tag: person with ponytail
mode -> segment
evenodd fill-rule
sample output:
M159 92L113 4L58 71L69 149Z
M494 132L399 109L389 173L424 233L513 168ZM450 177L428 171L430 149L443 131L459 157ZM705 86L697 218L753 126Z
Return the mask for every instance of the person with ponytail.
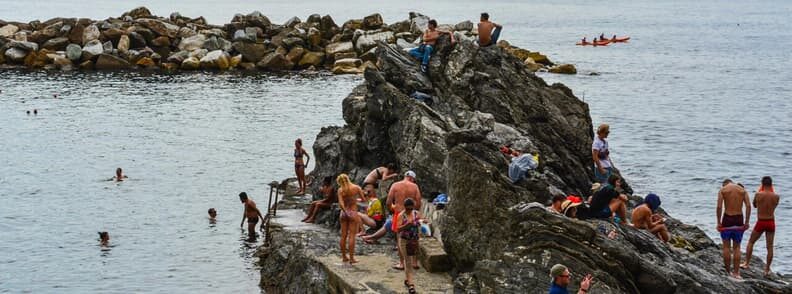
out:
M360 220L357 209L357 197L366 199L363 191L358 185L352 184L347 174L340 174L336 179L339 187L338 192L338 202L341 209L340 216L341 231L340 248L341 246L342 261L352 264L359 262L354 259L356 235L360 225ZM347 251L349 254L347 257Z

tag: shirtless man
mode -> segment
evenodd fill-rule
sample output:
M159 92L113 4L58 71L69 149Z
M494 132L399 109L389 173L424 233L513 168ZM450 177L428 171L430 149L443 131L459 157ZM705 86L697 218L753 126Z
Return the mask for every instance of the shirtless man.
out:
M765 276L769 275L773 256L773 246L775 230L774 212L779 203L780 197L774 191L771 177L766 176L762 178L762 184L759 190L754 197L753 201L753 205L757 210L757 222L751 234L747 248L745 260L741 267L748 268L752 256L754 243L765 233L766 239L767 256L764 271Z
M122 167L121 169L120 167L116 169L116 176L111 179L114 180L117 182L123 181L125 178L129 178L125 175L123 175Z
M433 19L428 22L428 28L422 36L422 44L418 47L411 49L409 52L410 55L422 61L421 66L421 71L426 74L428 70L428 64L433 50L437 40L441 34L449 34L452 45L455 41L452 33L444 31L437 30L438 25L436 20Z
M393 184L388 194L386 201L386 206L392 208L393 214L391 224L392 225L391 230L394 232L398 232L398 225L400 224L398 216L401 212L405 210L404 203L405 199L410 198L414 201L416 210L420 212L421 210L421 194L418 186L415 184L416 174L412 170L406 172L403 180ZM393 267L397 269L404 269L404 260L405 252L399 251L400 261L398 265ZM415 269L418 267L417 262L412 265ZM401 244L397 244L398 249L402 247ZM398 238L396 242L400 242Z
M374 188L379 188L379 180L383 181L388 180L397 176L395 164L389 163L385 166L381 166L374 169L367 175L363 182L362 186L364 187L368 185L373 185Z
M489 14L485 12L486 13L481 13L480 19L480 23L478 25L478 35L479 37L478 42L481 47L489 46L497 43L502 27L501 25L489 21Z
M750 218L750 206L748 196L744 189L734 183L729 179L725 179L718 194L716 214L717 220L717 229L720 233L723 244L723 258L725 269L731 276L737 279L741 279L739 272L739 267L741 255L740 250L740 245L744 231L748 229L748 225ZM745 207L745 213L743 216L743 204ZM723 210L725 204L725 213Z
M247 217L248 229L248 234L249 238L248 241L252 242L256 240L255 227L258 222L260 218L263 219L260 212L257 208L255 203L251 198L250 200L245 192L241 192L239 195L240 200L244 205L244 210L243 217L240 226L242 228Z
M664 242L668 242L670 238L670 235L667 228L664 223L666 219L655 213L660 206L661 202L659 197L655 194L648 194L645 198L643 203L638 206L633 210L631 218L633 222L633 226L638 229L647 229L651 234L655 235Z

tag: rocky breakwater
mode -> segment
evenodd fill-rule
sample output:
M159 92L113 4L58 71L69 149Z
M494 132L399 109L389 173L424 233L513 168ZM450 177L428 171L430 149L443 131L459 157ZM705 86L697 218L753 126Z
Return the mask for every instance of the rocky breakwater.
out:
M360 19L349 20L339 25L328 15L312 14L304 20L294 17L281 24L275 24L259 12L235 15L229 23L222 25L209 25L203 17L191 18L174 12L168 17L154 16L146 7L139 7L116 17L100 20L81 18L56 18L45 21L32 21L27 23L0 21L0 67L15 67L40 68L51 70L122 70L137 69L174 71L179 70L243 70L282 71L312 69L319 70L325 69L337 74L360 74L368 67L376 68L376 42L398 44L404 48L417 46L420 34L426 29L429 17L413 12L407 20L386 24L380 14L373 14ZM457 31L458 36L470 38L475 34L472 22L467 21L454 25L442 25L442 29ZM546 57L535 62L531 59L528 63L552 65ZM522 54L529 51L513 47L516 54Z
M323 127L313 146L316 158L315 178L347 172L359 182L373 168L387 162L395 162L403 169L415 170L425 198L433 192L447 192L451 201L432 223L451 259L456 291L468 293L546 293L551 281L548 272L553 263L561 263L571 267L576 283L582 274L591 273L596 277L591 293L790 293L792 288L778 277L763 278L757 266L743 273L744 281L729 280L722 266L720 248L701 230L669 217L668 224L675 241L666 245L647 232L600 221L581 221L550 214L543 207L554 193L586 195L594 176L590 167L590 150L593 134L588 105L575 97L570 89L561 84L549 85L534 75L524 62L500 47L479 48L465 38L452 47L445 37L440 39L437 50L429 65L429 75L422 74L414 60L398 47L381 42L377 46L378 67L365 70L365 81L343 100L343 115L346 126ZM507 162L497 149L506 143L518 149L539 153L540 165L527 178L515 184L507 177ZM409 97L416 91L432 94L434 103L430 106ZM601 233L599 227L616 232L615 239ZM269 287L288 287L270 280ZM631 206L641 197L634 197Z

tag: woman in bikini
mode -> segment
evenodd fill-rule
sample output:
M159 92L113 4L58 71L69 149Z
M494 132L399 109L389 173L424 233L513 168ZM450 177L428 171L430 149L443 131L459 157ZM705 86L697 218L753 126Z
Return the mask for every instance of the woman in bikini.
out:
M379 188L379 182L380 180L384 181L396 177L398 174L394 163L390 163L385 166L381 166L374 169L366 176L362 184L364 186L370 184L374 186L374 188Z
M418 250L419 231L421 226L420 219L418 212L415 208L415 203L411 198L407 198L404 203L405 210L402 211L399 216L398 235L399 241L398 243L399 249L404 257L404 264L406 265L415 264L415 260ZM414 268L410 266L405 266L405 270L406 278L404 282L404 286L408 287L409 293L416 293L413 281L414 272Z
M351 265L358 262L354 259L355 247L355 237L360 225L360 220L357 209L357 197L365 198L361 187L351 183L347 174L342 174L337 177L337 182L339 187L338 194L339 205L341 209L340 215L341 231L341 235L340 244L343 262L349 262ZM346 256L348 251L349 257Z
M298 185L299 187L297 193L299 196L305 193L306 186L305 173L305 169L310 161L310 157L302 146L302 141L299 137L295 142L295 147L293 156L295 160L295 171L298 181ZM307 161L303 162L303 156L307 157Z

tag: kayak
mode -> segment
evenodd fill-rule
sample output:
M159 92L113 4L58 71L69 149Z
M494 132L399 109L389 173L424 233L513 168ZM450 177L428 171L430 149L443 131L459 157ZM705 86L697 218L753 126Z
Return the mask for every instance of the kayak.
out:
M621 42L626 42L631 39L629 38L631 37L628 36L624 37L620 37L622 38L617 37L617 38L610 39L610 42L614 43Z
M612 42L609 40L604 40L606 41L589 42L584 42L586 43L580 42L576 43L576 45L581 46L606 46Z

